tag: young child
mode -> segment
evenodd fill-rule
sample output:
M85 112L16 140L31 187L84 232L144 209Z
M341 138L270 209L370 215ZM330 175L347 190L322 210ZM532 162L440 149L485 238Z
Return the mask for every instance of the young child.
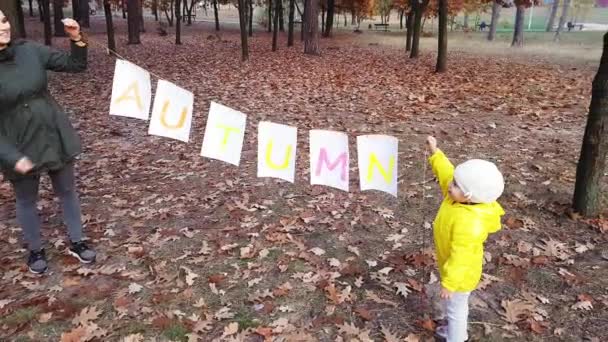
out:
M444 198L434 223L434 239L441 282L441 295L447 316L448 325L437 328L437 334L450 342L462 342L468 340L467 326L468 312L468 301L470 294L477 286L481 278L484 250L483 246L489 234L501 229L501 217L504 213L503 209L496 201L501 195L504 189L504 178L495 165L488 161L474 159L461 164L455 168L442 151L437 148L437 140L429 135L427 143L432 155L429 160L434 173L438 179Z

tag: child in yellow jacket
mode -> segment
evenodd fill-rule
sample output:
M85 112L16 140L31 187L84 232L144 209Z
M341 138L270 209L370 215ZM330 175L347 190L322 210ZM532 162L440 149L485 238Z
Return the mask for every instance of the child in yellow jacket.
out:
M468 301L470 293L476 288L481 278L484 250L483 246L489 234L501 229L501 217L505 212L496 201L501 195L504 189L504 178L495 165L488 161L474 159L461 164L455 168L441 150L437 148L437 140L433 137L427 137L427 143L432 154L429 161L440 185L444 198L434 222L434 239L441 282L441 294L446 310L448 325L437 328L437 334L450 342L462 342L467 340Z

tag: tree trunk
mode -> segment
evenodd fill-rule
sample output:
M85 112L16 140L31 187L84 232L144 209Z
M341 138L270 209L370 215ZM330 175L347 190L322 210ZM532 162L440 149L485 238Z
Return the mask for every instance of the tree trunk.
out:
M321 31L322 33L325 32L325 9L323 6L321 9Z
M415 10L415 16L413 26L414 24L413 30L412 47L411 51L410 58L415 58L419 57L419 47L420 39L422 28L422 22L424 13L427 5L428 5L428 1L422 2L418 1L417 4L415 0L416 5L414 6Z
M16 4L17 20L17 37L24 38L26 38L25 23L25 18L24 16L22 0L15 0Z
M448 11L448 0L439 0L438 5L439 26L438 39L438 53L436 69L436 73L442 73L447 71L447 65L448 35L447 31Z
M183 24L184 23L186 23L186 17L188 13L188 9L187 2L189 0L182 0L183 2L181 6L182 8L182 16L181 16Z
M305 0L305 5L304 38L304 53L312 55L319 55L320 53L319 49L318 14L318 0Z
M400 30L404 29L403 28L404 12L405 11L401 10L400 9L399 14Z
M495 39L498 23L499 25L500 12L502 8L502 5L496 0L493 3L491 21L490 27L488 35L488 40L490 41L494 41Z
M249 31L249 36L252 37L253 37L253 24L254 16L253 18L254 13L253 0L250 0L248 1L249 5L249 17L248 21Z
M463 22L463 27L464 29L468 29L469 27L469 13L465 12Z
M268 0L268 32L271 33L272 31L272 0ZM280 0L276 0L274 1L278 1Z
M105 17L106 23L106 28L108 44L108 48L111 52L116 53L116 49L115 36L113 22L112 11L111 7L110 0L104 0L103 3Z
M289 47L293 46L294 42L294 26L295 6L295 0L290 0L289 5L289 11L288 32L288 41L287 46Z
M303 2L304 11L305 12L301 13L301 41L304 42L305 36L305 25L307 9L307 1L305 0ZM296 3L296 7L298 7L297 2ZM299 12L299 7L298 10Z
M89 0L80 0L79 3L79 22L81 26L85 28L89 28L90 26L90 13Z
M519 47L523 46L524 42L524 19L525 15L526 7L522 5L517 6L514 33L513 37L512 46Z
M282 0L278 2L280 2L279 11L279 29L281 32L285 32L284 21L284 11L283 4Z
M333 26L335 9L335 1L333 0L327 0L327 15L326 19L325 30L323 34L324 37L330 37L331 35L332 30Z
M29 13L30 17L34 17L33 4L33 0L29 0L28 3L29 1Z
M138 8L139 21L139 25L140 33L145 33L144 18L143 14L144 10L143 3L145 0L140 0L139 9ZM185 1L187 0L183 0Z
M139 12L139 0L128 0L127 5L128 19L127 17L128 25L128 44L141 44L140 37L140 30L139 23L140 19Z
M66 35L62 21L64 18L63 7L64 1L62 0L53 0L53 6L54 28L54 36L57 37L65 37Z
M608 153L608 32L604 37L603 53L598 71L593 81L591 102L581 151L577 169L573 205L575 211L586 216L599 216L601 207L601 181L604 175Z
M48 46L52 45L52 30L51 26L50 9L50 5L49 0L42 0L43 13L44 21L44 29L45 45L49 45Z
M213 0L213 14L215 17L215 30L218 31L220 30L220 16L217 10L217 0ZM240 16L240 11L239 14Z
M72 15L73 19L79 22L80 20L80 11L79 0L72 0Z
M557 42L558 40L559 42L560 35L563 30L565 25L568 18L568 13L570 8L571 0L564 0L563 8L562 12L556 32L554 40Z
M240 29L241 36L242 56L242 61L247 61L249 56L248 52L247 31L247 22L245 13L246 9L245 0L238 0L238 5Z
M158 0L153 0L152 4L152 8L151 9L155 18L155 21L159 22L158 7Z
M452 33L454 29L455 19L455 15L452 15L450 19L450 30Z
M546 32L550 32L554 30L553 29L555 23L555 19L557 15L558 7L559 9L560 0L554 0L553 4L552 4L550 13L546 29Z
M274 21L273 33L272 46L272 51L276 51L277 49L278 32L279 28L279 22L280 6L281 0L275 0Z
M410 52L412 48L413 28L415 15L415 11L411 8L406 18L406 52Z
M44 23L44 13L42 0L37 0L38 7L39 17L41 23Z
M175 44L177 45L181 45L181 33L182 17L181 0L175 0L175 11L176 37Z
M122 13L123 19L127 19L127 13L126 9L128 6L129 5L125 2L130 0L121 0Z

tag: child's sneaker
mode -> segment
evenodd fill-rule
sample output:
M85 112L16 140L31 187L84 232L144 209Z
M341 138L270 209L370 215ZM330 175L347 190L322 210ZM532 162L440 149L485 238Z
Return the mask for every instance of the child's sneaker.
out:
M48 268L47 262L44 249L38 249L40 250L31 251L28 260L28 267L30 272L36 274L41 274L46 272Z
M442 325L438 327L437 326L435 333L437 336L447 341L448 335L448 329L447 325ZM464 342L468 342L469 341L468 337Z
M80 262L87 264L94 262L96 258L96 252L90 248L83 242L75 242L77 243L72 242L72 245L69 250L69 253L80 260Z

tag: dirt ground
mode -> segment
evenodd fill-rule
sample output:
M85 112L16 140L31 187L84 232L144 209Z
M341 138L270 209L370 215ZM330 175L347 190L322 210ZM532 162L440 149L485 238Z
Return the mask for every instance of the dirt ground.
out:
M126 46L125 24L117 22L119 53L157 75L193 92L196 103L190 144L148 135L145 121L108 116L114 61L98 44L104 45L103 21L93 21L89 69L85 74L51 76L51 91L68 110L83 140L84 151L77 165L86 234L99 253L97 264L82 267L66 254L67 242L59 207L45 178L39 206L51 271L45 276L30 276L25 267L26 254L14 212L14 197L9 183L0 183L0 339L7 341L369 341L433 341L437 281L430 225L442 198L425 162L424 137L432 133L455 164L474 157L496 161L508 184L500 201L506 212L503 229L487 240L483 282L471 298L470 331L471 341L606 341L608 316L607 220L573 220L568 212L595 68L585 64L545 63L535 59L499 55L491 59L473 53L451 52L449 73L434 75L434 53L426 52L417 60L406 59L400 48L356 43L357 36L348 34L321 41L322 57L303 56L300 42L288 49L282 35L280 51L272 53L270 35L256 32L251 43L251 61L241 64L238 32L224 30L217 36L206 22L185 28L182 46L174 46L172 37L159 37L150 22L141 46ZM399 197L359 191L355 137L364 134L386 134L399 138ZM351 149L350 193L309 185L308 129L331 129L348 133ZM210 100L222 103L249 115L240 168L199 156ZM256 177L257 125L262 119L298 127L296 184ZM40 40L39 23L31 19L27 24L34 38ZM66 48L66 42L55 39L55 46Z

